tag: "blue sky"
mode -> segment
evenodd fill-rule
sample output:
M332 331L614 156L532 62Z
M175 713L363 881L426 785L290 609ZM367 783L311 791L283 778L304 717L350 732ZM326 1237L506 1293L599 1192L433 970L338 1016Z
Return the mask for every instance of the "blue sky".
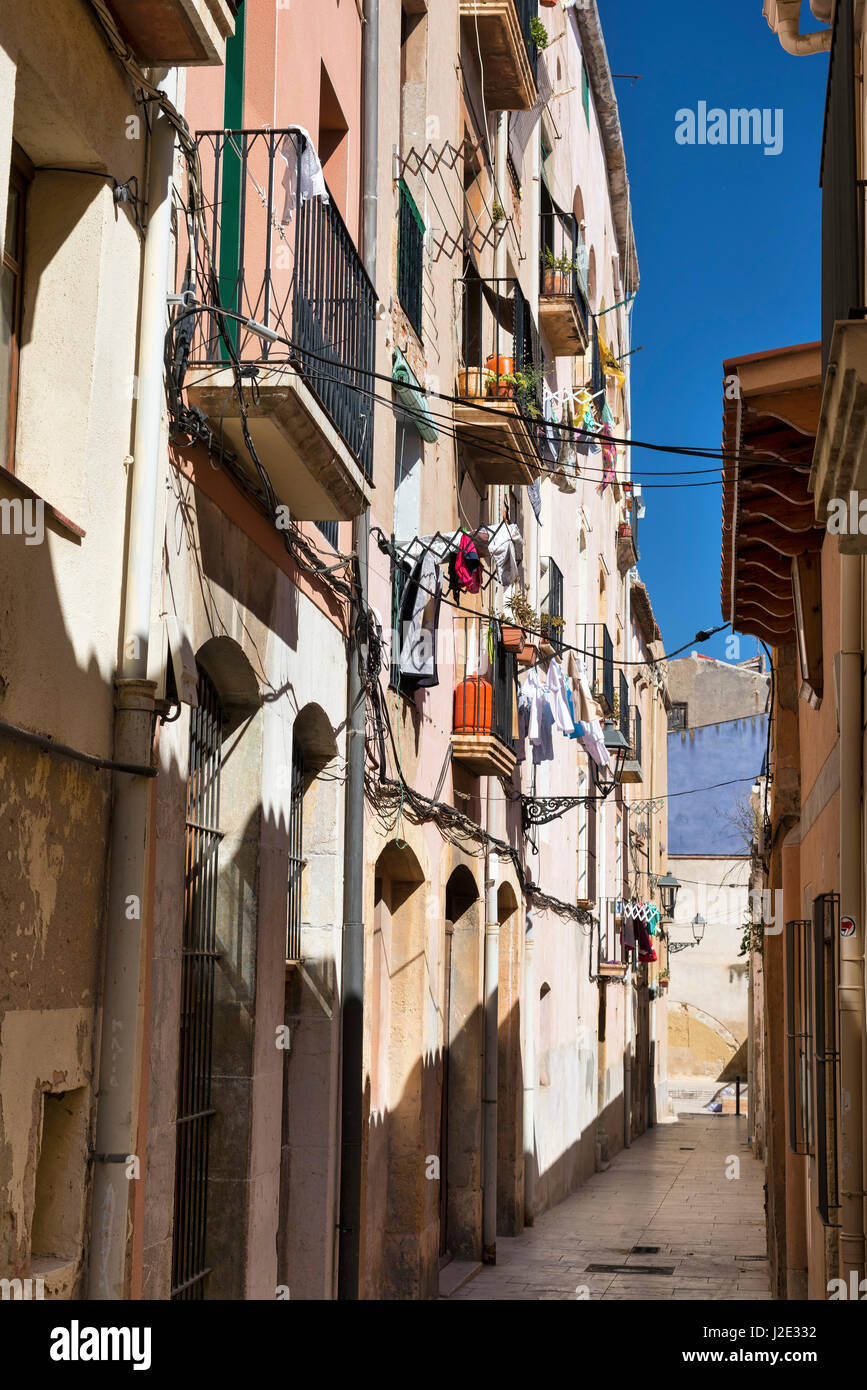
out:
M819 160L827 66L826 55L798 59L784 53L762 16L762 0L674 0L663 10L639 0L601 1L600 12L613 73L642 74L641 81L615 80L625 144L641 279L633 320L633 344L644 348L632 358L632 434L656 442L720 447L724 358L819 339ZM721 487L645 489L647 512L640 526L641 570L669 651L721 621L719 591ZM675 141L675 113L704 101L710 107L783 109L783 149L775 157L754 146L682 146ZM633 475L650 483L677 480L649 477L649 470L715 467L713 462L633 450ZM724 632L700 649L709 655L724 656ZM755 639L741 639L741 660L755 654ZM802 29L818 29L805 2Z

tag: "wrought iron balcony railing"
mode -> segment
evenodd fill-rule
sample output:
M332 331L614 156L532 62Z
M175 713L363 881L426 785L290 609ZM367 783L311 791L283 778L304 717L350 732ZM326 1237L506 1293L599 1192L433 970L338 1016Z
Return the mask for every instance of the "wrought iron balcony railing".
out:
M373 435L372 373L375 366L375 327L376 293L334 200L310 195L304 138L297 129L198 132L197 141L201 160L206 222L221 307L276 332L282 341L266 343L242 324L218 314L200 314L191 346L190 365L227 363L232 355L243 364L294 365L332 422L368 480L372 479ZM198 248L199 275L204 299L217 307L201 244Z
M615 677L612 640L606 624L602 623L578 625L576 647L583 653L593 695L602 702L604 714L613 715L615 704Z
M576 216L554 210L540 213L540 294L545 298L568 299L573 301L586 341L589 325L588 261L586 246Z
M488 398L492 404L499 400L514 400L522 417L531 429L536 451L541 457L543 434L543 367L540 337L530 307L517 280L513 278L483 280L469 271L459 280L462 354L465 369L459 374L458 395L467 399Z

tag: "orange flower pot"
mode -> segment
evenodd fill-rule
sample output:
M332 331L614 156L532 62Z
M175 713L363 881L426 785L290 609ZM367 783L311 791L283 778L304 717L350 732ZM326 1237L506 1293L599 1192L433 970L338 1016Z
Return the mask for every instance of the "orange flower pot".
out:
M491 683L479 676L466 677L455 688L454 703L453 732L478 733L491 733L493 694Z
M501 628L502 643L505 650L514 653L518 653L522 650L524 643L524 630L518 626L502 623Z
M485 365L488 372L497 377L513 375L515 367L515 358L507 356L492 354L486 360Z
M534 666L537 660L538 652L536 644L525 642L517 657L518 664L525 667Z

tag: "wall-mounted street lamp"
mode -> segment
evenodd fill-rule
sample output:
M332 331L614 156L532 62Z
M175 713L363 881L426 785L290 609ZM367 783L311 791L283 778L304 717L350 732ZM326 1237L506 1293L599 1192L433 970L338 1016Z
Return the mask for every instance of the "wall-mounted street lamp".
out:
M659 878L657 885L660 892L663 916L671 920L674 915L677 896L681 883L668 871L667 873Z
M611 766L605 770L595 763L591 763L594 793L586 796L536 797L521 796L523 828L525 832L532 826L548 823L581 804L593 804L608 797L613 790L621 784L624 764L629 749L629 745L618 727L612 724L604 726L604 742L611 758Z
M691 924L694 941L671 942L669 938L668 951L669 955L699 945L703 938L707 924L702 915L697 913L693 919Z

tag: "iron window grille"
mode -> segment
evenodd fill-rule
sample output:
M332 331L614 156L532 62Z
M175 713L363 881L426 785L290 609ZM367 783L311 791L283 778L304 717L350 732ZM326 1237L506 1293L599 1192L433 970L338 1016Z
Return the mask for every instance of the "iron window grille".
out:
M401 683L400 657L402 642L402 636L400 624L400 611L405 589L410 576L409 565L395 561L392 565L392 603L391 646L389 672L389 685L399 691Z
M0 463L10 471L14 471L23 297L23 281L26 223L25 212L28 186L33 174L33 168L23 150L13 141L6 219L6 234L0 268L0 315L2 322L0 329Z
M619 672L618 716L619 730L628 744L630 740L629 715L629 686L627 678L623 670Z
M632 738L630 742L633 752L634 760L641 764L642 758L642 723L640 710L637 706L633 706L632 733Z
M286 958L288 962L299 962L302 958L301 949L303 871L306 863L303 853L303 802L305 787L305 765L302 751L296 744L293 748L291 770L291 788L289 826L287 918L287 939Z
M788 1139L791 1152L807 1155L813 1152L814 1132L814 1103L813 1084L814 1054L813 1019L813 958L812 923L808 920L793 920L786 923L787 1066L788 1120Z
M606 624L602 623L578 625L576 647L584 654L592 694L603 701L606 707L605 713L613 714L615 705L615 678L612 640Z
M425 227L424 222L406 182L402 178L399 183L398 274L398 298L418 338L422 337L423 277Z
M329 520L327 521L317 521L314 523L335 551L338 547L339 531L339 522L335 520Z
M836 1007L837 989L837 956L839 937L839 894L827 893L815 898L813 906L815 1064L816 1121L815 1126L815 1143L818 1195L817 1210L825 1226L837 1224L831 1219L831 1208L839 1208L837 1141L837 1095L839 1060Z
M217 691L205 672L199 671L198 706L191 711L189 768L187 791L184 913L181 979L181 1004L172 1271L170 1297L175 1300L203 1300L206 1277L211 1272L206 1262L210 1120L216 1112L211 1104L214 1000L216 962L220 958L216 938L217 889L220 841L220 789L223 712Z
M563 634L564 604L564 576L554 560L549 558L548 565L548 594L542 606L548 615L548 641L557 653L562 653L564 641ZM555 619L561 619L558 624Z
M369 481L373 475L373 403L369 400L370 380L375 367L375 332L376 292L332 196L300 198L301 161L306 141L296 129L260 130L198 131L196 139L201 162L207 224L222 307L274 330L283 341L266 343L242 324L216 313L197 315L188 361L195 367L225 362L235 356L241 365L293 363L329 417ZM209 302L210 272L202 243L196 249L199 281Z
M538 82L538 71L539 51L532 35L531 21L538 16L538 7L537 0L514 0L516 10L534 78Z

